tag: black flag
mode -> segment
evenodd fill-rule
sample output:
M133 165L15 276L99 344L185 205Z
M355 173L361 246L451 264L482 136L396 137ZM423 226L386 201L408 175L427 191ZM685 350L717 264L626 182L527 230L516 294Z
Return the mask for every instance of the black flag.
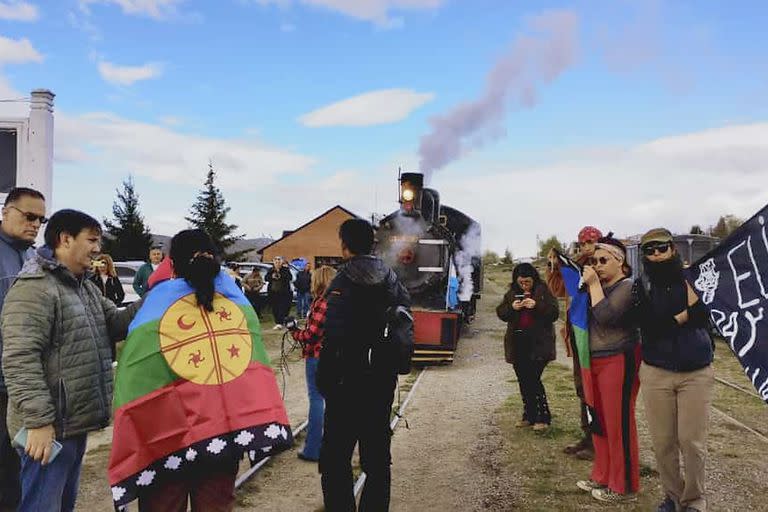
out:
M747 375L764 401L768 402L768 205L741 226L716 248L685 270L686 277L709 311L711 319L740 361Z

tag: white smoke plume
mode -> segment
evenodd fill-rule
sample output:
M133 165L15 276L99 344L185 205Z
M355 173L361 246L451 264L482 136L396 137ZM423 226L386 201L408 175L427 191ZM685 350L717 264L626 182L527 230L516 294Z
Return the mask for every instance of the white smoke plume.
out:
M473 267L472 262L473 258L480 258L482 249L480 224L473 222L460 240L458 249L454 256L454 261L459 281L458 297L460 301L465 302L471 300L474 290L474 284L472 278Z
M502 57L487 75L485 93L476 100L459 104L446 114L431 118L432 131L421 138L419 151L420 157L420 167L428 183L432 172L443 167L472 149L482 146L486 141L499 138L506 134L502 124L506 108L511 104L520 108L530 108L536 104L537 86L552 82L575 61L577 52L578 17L571 10L551 10L531 18L528 24L528 34L521 35L515 40L507 54Z
M380 240L377 251L382 259L388 266L393 267L399 263L398 257L400 253L404 248L414 246L413 242L407 239L415 237L419 239L424 237L426 227L420 217L412 217L398 212L389 222L393 225L395 234L401 238L394 240L390 240L386 250L382 251L385 245Z

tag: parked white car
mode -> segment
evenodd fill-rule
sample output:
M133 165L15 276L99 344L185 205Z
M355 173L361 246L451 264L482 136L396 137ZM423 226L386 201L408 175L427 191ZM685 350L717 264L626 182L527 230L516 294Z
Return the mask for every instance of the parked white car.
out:
M114 266L125 293L124 303L126 304L134 302L140 298L133 288L133 283L135 276L139 269L145 262L143 261L126 261L122 262L114 262Z

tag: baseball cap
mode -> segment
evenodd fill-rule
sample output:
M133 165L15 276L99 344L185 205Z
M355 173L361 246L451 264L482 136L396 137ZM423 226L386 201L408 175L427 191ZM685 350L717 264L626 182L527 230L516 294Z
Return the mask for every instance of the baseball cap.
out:
M641 246L651 243L660 243L671 242L673 241L673 237L672 233L668 230L664 228L654 228L642 235L641 240Z

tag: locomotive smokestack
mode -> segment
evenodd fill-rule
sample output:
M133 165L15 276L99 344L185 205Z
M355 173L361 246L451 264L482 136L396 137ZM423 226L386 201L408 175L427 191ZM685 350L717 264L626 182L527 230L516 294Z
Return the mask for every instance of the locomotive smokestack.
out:
M401 205L401 210L407 214L413 214L421 211L424 176L420 173L403 173L400 178L400 196L399 201Z

